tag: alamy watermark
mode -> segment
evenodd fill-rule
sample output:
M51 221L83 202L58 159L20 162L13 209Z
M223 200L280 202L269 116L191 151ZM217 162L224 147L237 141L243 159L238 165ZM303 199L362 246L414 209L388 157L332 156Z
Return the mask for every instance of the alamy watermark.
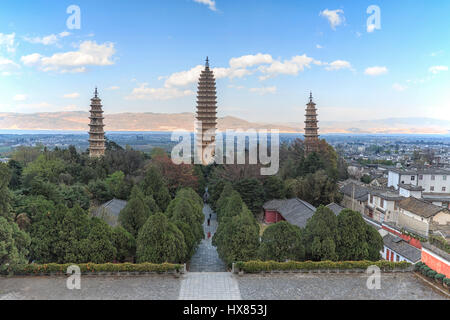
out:
M372 265L367 268L366 272L369 276L366 282L366 285L369 290L377 290L381 289L381 271L379 267L374 265Z
M81 288L81 271L79 266L76 265L72 265L67 268L66 274L70 276L67 278L66 285L67 289L72 290L80 290Z
M69 30L73 30L77 29L77 30L81 29L81 10L79 6L77 5L71 5L66 9L67 14L70 14L66 22L66 25Z
M371 33L375 31L376 30L380 30L381 28L381 10L379 6L375 5L372 5L367 8L367 14L371 15L368 17L367 22L367 32Z
M279 130L257 130L253 129L245 130L227 130L223 132L213 129L202 131L201 126L196 128L196 132L202 132L202 134L195 135L193 140L190 132L184 131L175 131L172 133L171 140L178 143L172 150L171 156L172 162L178 165L183 164L210 164L214 162L215 164L261 165L260 171L261 175L274 175L278 173L279 167L279 149L280 145L279 136Z

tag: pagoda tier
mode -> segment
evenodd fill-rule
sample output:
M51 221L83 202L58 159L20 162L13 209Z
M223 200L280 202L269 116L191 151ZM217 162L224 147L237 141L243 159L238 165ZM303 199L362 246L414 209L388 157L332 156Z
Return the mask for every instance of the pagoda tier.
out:
M318 125L316 104L313 101L312 93L311 92L309 102L307 105L305 117L305 132L304 136L305 138L304 142L305 146L305 153L308 154L312 152L319 152L319 133L318 135L319 130Z
M95 96L91 100L90 121L89 128L90 126L89 137L89 151L90 157L96 158L105 155L105 141L106 143L104 128L103 119L104 121L101 99L98 98L97 87L95 90Z
M214 156L215 138L217 123L217 107L216 84L213 72L209 66L209 60L207 57L205 68L202 72L199 79L197 95L196 131L196 135L197 145L199 149L197 154L201 157L203 164L207 164L211 163Z

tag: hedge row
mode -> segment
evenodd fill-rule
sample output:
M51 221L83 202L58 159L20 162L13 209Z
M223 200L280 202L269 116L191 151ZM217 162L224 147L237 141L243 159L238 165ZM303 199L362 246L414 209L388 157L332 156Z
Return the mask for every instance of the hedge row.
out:
M437 272L429 267L424 263L422 262L418 262L415 266L415 270L419 272L423 275L426 276L432 280L437 280L435 281L441 284L450 285L450 278L446 278L444 274L437 273Z
M321 261L317 262L309 261L302 262L292 261L287 262L265 261L258 261L238 262L234 264L238 271L243 271L247 273L256 273L264 271L266 272L271 271L282 271L305 270L337 270L360 269L366 269L370 266L375 265L384 271L398 269L407 269L411 264L407 262L393 262L382 260L374 262L372 261L340 261L336 262L332 261Z
M80 269L81 273L85 274L92 273L110 272L114 273L119 272L154 272L159 273L176 272L180 272L185 269L183 265L166 263L160 264L145 263L137 264L128 263L114 264L113 263L99 264L88 263L82 264L57 264L51 263L49 264L30 264L17 267L9 271L10 274L21 275L50 274L66 274L68 268L73 265L77 265Z

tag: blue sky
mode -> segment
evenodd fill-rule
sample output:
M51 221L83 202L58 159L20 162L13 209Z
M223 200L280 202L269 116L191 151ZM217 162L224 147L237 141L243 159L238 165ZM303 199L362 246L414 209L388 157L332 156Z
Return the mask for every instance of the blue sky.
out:
M0 112L43 112L83 110L87 111L94 87L98 85L106 113L135 112L194 112L195 106L196 78L208 54L217 77L219 116L233 115L252 121L279 122L303 122L304 108L311 89L318 105L320 121L375 119L395 117L429 117L450 120L450 1L357 1L245 0L79 1L16 1L4 0L0 5ZM70 5L77 5L81 11L81 29L68 29L66 22L70 15L66 11ZM367 21L370 15L366 12L369 5L377 5L381 11L380 29L368 30Z

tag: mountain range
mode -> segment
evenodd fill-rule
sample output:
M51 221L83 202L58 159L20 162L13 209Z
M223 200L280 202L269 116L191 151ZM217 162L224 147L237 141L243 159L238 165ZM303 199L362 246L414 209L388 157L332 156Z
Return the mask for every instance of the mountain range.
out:
M365 134L369 133L390 134L450 134L450 121L427 118L389 118L387 119L352 121L324 121L319 123L321 133L342 133ZM39 113L28 114L16 113L0 113L0 130L43 130L88 131L89 113L81 111L69 111L67 112ZM193 131L195 115L194 113L178 113L174 114L152 113L118 113L118 114L105 114L105 131L167 131L182 130ZM250 122L236 117L226 116L218 119L218 128L223 131L230 129L234 130L263 129L277 129L281 132L288 133L303 133L304 123L300 122L276 123Z

